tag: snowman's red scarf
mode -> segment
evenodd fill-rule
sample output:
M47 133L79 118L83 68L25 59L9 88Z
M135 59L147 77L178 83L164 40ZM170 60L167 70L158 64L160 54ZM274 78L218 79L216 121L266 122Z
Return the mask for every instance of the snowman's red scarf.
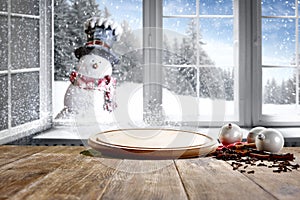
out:
M103 107L105 111L106 110L110 112L114 110L116 108L115 95L116 83L116 79L108 75L102 78L97 79L95 78L89 77L79 73L76 71L72 71L72 72L69 77L72 84L82 89L104 91L104 103Z

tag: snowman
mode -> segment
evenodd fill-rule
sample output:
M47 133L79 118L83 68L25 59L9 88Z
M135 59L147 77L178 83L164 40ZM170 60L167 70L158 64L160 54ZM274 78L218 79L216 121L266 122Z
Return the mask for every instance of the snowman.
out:
M111 112L116 108L115 95L116 79L112 77L112 68L120 61L111 49L114 43L120 39L122 32L122 28L112 21L104 18L94 17L87 20L84 25L84 29L87 36L87 43L82 47L75 50L75 56L80 60L70 75L70 84L65 94L64 101L64 108L55 118L59 120L63 120L73 118L77 115L84 118L93 117L98 113L103 113L103 109L106 111Z

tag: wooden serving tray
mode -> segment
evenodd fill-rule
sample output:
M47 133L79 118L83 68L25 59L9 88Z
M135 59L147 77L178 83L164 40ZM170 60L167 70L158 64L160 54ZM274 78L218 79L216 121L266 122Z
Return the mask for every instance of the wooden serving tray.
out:
M101 132L90 137L88 141L89 146L105 155L107 155L115 157L139 159L165 159L188 158L204 156L216 150L217 146L217 141L206 135L199 133L188 131L168 129L150 129L146 128L144 129L123 129Z

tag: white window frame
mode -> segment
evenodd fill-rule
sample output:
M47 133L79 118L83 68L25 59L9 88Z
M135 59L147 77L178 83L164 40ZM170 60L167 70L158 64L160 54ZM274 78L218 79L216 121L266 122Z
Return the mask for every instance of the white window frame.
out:
M263 102L262 93L262 69L269 67L281 67L279 66L267 66L262 64L262 22L261 24L262 15L261 0L253 0L252 3L252 39L251 43L252 51L252 58L253 62L252 67L252 125L275 126L281 127L288 126L300 126L300 117L296 116L291 113L291 117L283 117L271 115L264 115L262 112L262 106ZM298 45L299 41L299 33L298 26L299 16L298 9L296 9L295 16L275 16L271 18L291 18L295 19L295 27L296 39L295 43L296 49L296 55L300 54L299 53ZM298 74L296 76L296 103L299 102L299 70L297 70ZM296 56L296 65L294 67L299 69L298 56ZM299 1L295 0L296 8L298 8L298 2Z
M249 8L250 2L248 1L244 1L234 0L235 9L234 10L234 27L238 27L233 31L239 33L234 36L235 41L240 41L235 43L235 55L238 59L235 59L235 82L234 86L235 94L235 107L238 120L218 121L192 121L184 122L185 125L198 126L219 126L227 122L233 122L243 126L247 126L251 125L251 115L249 116L249 110L251 114L251 100L245 97L250 92L246 92L246 86L251 84L251 80L246 75L251 64L251 60L245 55L252 51L246 43L251 41L246 40L249 35L248 25L251 24ZM153 19L152 27L155 27L155 23L159 22L157 28L161 31L163 17L171 18L168 16L163 16L162 5L163 0L151 0L149 2L155 2L155 6L150 6L145 9L146 4L149 0L144 0L144 21ZM144 84L148 84L149 82L162 83L161 77L157 72L161 73L161 70L156 70L163 65L158 64L156 67L144 68ZM160 88L158 93L154 88L152 92L147 91L147 94L153 94L149 96L153 96L161 101L162 95L162 89ZM153 37L149 37L149 33L144 33L144 48L147 48L147 44L153 44ZM197 8L196 15L189 15L184 17L192 18L199 17L199 1L197 1ZM197 69L197 83L199 81L199 65L194 66L189 66ZM161 80L150 81L151 77L160 77ZM148 96L144 94L144 105L148 100ZM157 39L157 43L162 44L162 38L159 38L159 42ZM148 54L145 54L144 57L152 57ZM144 29L149 25L144 23ZM170 67L185 67L183 66L172 66ZM199 83L196 85L199 89ZM179 16L171 16L175 18ZM148 12L145 12L148 8ZM157 17L153 17L154 14ZM244 80L242 82L238 80ZM199 92L197 92L197 93L199 97Z
M230 121L238 124L247 127L259 125L272 126L299 126L300 122L293 122L279 121L262 115L262 94L261 49L261 4L260 0L245 1L243 0L234 0L234 15L237 16L234 21L237 28L234 32L238 32L235 39L236 41L234 48L238 48L236 55L238 58L235 63L236 69L235 91L238 95L237 99L238 113L238 121ZM11 1L8 0L8 12L0 12L0 15L8 15L8 22L9 28L11 16L34 18L38 18L40 22L40 68L33 68L18 70L14 70L10 69L10 59L8 62L8 70L0 72L8 74L9 83L8 87L11 87L10 75L14 73L21 73L39 71L40 75L40 119L35 121L24 124L17 127L11 127L11 92L9 89L9 129L0 132L0 143L5 143L30 134L50 128L52 125L52 103L53 61L53 56L52 52L53 46L53 39L52 35L53 29L53 1L40 0L40 15L36 16L10 13ZM162 0L143 0L143 27L156 27L153 29L144 29L143 33L144 57L144 63L151 63L144 68L144 107L151 98L158 99L157 103L161 103L162 99L162 67L160 53L154 49L161 49L162 39L162 20L163 16L162 9ZM229 121L205 121L201 122L195 121L184 122L185 125L215 126L219 126ZM8 41L10 38L10 27L8 33ZM149 83L154 83L153 85L149 87ZM51 26L51 30L45 30ZM9 60L10 58L10 49L9 51Z
M53 0L39 0L39 15L34 15L11 13L11 0L7 0L7 11L0 13L1 16L7 16L8 22L8 32L7 36L8 42L8 57L7 70L0 71L1 74L7 75L8 79L8 129L0 131L0 144L4 144L29 135L51 128L52 124L52 87L53 77L52 73L53 69L52 62L53 64L53 55L52 51L53 47L53 38L52 34L53 26ZM39 44L40 52L39 56L40 60L40 67L38 68L12 69L11 64L11 17L17 17L29 19L39 19ZM11 126L12 118L12 84L11 75L14 74L28 73L29 72L39 72L39 79L40 109L39 113L40 113L39 119L14 127Z
M245 0L234 0L234 18L235 28L234 32L238 34L235 35L235 56L237 56L235 65L236 73L234 90L239 92L235 92L235 99L237 110L238 120L224 121L193 121L185 122L184 125L209 126L216 126L217 127L228 122L233 122L245 127L249 127L261 125L266 126L300 126L300 118L286 119L274 116L267 116L262 114L262 61L261 16L261 0L243 1ZM144 17L149 18L155 13L156 17L156 20L164 17L162 13L162 0L156 0L156 7L150 7L150 11L148 13L144 13ZM146 75L152 74L153 77L157 71L154 67L152 70L146 69L145 74ZM298 52L298 30L296 25L296 48ZM149 39L144 39L144 44L147 44L151 43ZM295 18L297 23L299 20L297 11ZM163 94L156 94L156 98L161 98ZM299 102L299 92L297 89L297 102ZM297 76L296 84L299 85L299 77ZM198 14L199 10L197 6L196 16ZM299 68L299 63L296 61L298 69ZM295 1L297 7L299 1ZM148 38L148 35L144 35L144 38ZM146 84L149 80L149 76L146 80ZM197 79L199 82L199 71ZM143 97L147 100L148 96ZM150 13L152 14L150 16L146 15ZM186 17L195 17L187 15Z

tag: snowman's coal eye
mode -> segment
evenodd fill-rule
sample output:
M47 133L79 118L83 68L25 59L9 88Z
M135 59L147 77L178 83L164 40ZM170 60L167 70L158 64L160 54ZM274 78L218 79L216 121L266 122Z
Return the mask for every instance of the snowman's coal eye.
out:
M95 62L93 59L92 62Z

